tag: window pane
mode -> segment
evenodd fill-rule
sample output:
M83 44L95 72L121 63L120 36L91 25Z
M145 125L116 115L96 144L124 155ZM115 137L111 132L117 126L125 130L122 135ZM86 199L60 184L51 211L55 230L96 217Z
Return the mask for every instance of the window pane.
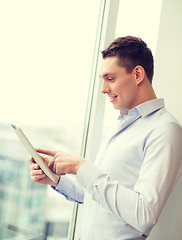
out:
M63 150L75 154L80 154L87 99L89 88L90 72L100 4L98 0L87 1L83 0L60 1L40 0L24 1L2 0L0 4L0 62L1 68L0 75L1 83L0 106L1 111L0 134L0 221L1 225L0 234L0 239L27 236L31 239L45 239L44 234L55 239L65 239L67 235L72 212L73 203L68 202L61 196L48 187L31 182L29 174L29 164L27 160L28 155L20 143L10 127L9 122L17 123L24 131L34 146L38 147Z

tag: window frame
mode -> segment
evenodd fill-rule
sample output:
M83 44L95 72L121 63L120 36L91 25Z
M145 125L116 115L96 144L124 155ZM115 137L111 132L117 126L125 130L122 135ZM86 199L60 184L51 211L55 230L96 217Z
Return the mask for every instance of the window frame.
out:
M84 129L83 133L82 142L81 156L90 160L93 161L95 158L99 148L102 136L102 128L104 120L105 102L105 97L100 93L101 86L101 82L99 78L99 71L101 59L101 55L100 52L114 39L115 35L116 25L119 6L119 0L111 1L113 0L101 0L100 7L100 11L96 36L94 52L92 63L90 81L90 90L87 102L87 109L85 117L84 125ZM74 203L74 205L68 233L68 240L76 240L76 235L78 218L79 204Z

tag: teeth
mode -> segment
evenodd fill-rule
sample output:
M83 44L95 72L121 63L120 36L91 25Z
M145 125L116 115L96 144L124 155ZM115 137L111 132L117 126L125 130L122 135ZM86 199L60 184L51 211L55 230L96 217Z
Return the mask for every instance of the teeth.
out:
M110 101L112 101L119 95L114 95L116 96L111 96L109 97Z

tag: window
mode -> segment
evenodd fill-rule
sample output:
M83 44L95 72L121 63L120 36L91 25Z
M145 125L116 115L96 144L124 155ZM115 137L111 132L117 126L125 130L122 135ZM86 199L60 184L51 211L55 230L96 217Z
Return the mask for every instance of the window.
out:
M29 174L29 164L27 160L27 154L10 127L9 122L14 122L20 125L34 146L68 151L74 154L80 154L84 127L85 114L87 107L87 96L89 91L90 75L92 60L101 1L96 0L90 1L79 0L61 1L38 0L34 1L9 0L0 2L0 30L1 34L0 45L1 84L0 105L1 112L0 133L0 162L1 166L0 173L0 219L1 225L0 238L13 238L21 236L29 236L29 239L66 239L72 214L73 204L67 201L61 196L48 187L31 182Z

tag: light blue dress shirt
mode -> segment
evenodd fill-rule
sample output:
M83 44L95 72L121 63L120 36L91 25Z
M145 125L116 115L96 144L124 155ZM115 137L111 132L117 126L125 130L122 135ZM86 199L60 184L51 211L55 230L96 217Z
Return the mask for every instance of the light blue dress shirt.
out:
M87 162L82 165L78 171L76 178L66 175L62 177L56 189L69 200L84 203L82 231L81 240L126 240L133 239L138 240L145 239L157 221L166 201L182 173L182 129L180 125L167 111L164 107L164 103L163 99L155 99L144 103L130 110L126 116L120 115L119 120L119 128L108 140L102 147L99 153L95 163Z

